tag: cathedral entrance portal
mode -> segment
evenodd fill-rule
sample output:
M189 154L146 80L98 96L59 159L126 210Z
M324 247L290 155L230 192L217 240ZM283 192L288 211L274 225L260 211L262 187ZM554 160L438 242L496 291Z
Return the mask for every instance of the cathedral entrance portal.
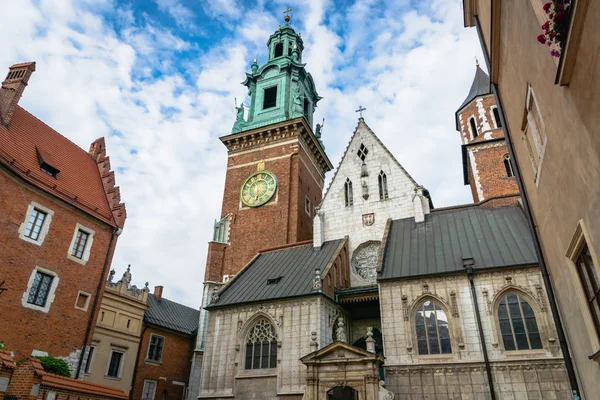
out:
M356 390L351 387L347 386L340 386L333 388L327 392L327 400L359 400L359 394Z

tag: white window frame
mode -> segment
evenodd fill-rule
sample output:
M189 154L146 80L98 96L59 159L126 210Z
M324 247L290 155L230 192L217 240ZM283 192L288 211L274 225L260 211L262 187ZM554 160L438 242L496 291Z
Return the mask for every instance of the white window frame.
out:
M36 266L33 270L30 276L26 290L23 294L21 302L23 307L28 308L46 313L48 313L51 305L55 298L55 292L59 282L59 278L57 274L53 271L43 268ZM42 307L34 304L28 303L28 299L30 291L33 285L35 277L38 272L46 274L52 276L53 280L49 290L45 305Z
M165 338L164 336L152 333L149 338L148 347L145 360L146 361L150 363L162 363L162 359L164 351L165 345ZM152 338L154 336L162 338L162 347L161 351L160 358L159 360L150 359L149 357Z
M529 85L528 88L525 105L525 113L523 119L523 123L522 130L524 134L523 138L529 152L530 159L534 173L534 180L537 187L540 179L547 141L547 136L545 133L545 126L533 88ZM538 126L532 115L532 111L529 107L530 103L532 100L535 105L535 109L539 120L542 126ZM538 156L538 162L536 163L533 153L535 151ZM530 136L533 143L533 148L531 145L528 136ZM540 131L543 132L543 139L540 133Z
M74 232L67 254L67 258L80 264L85 265L89 259L92 245L95 233L95 231L82 225L77 222ZM88 234L88 238L84 249L83 254L81 259L76 257L77 256L72 255L76 242L78 230L80 230Z
M24 222L20 226L18 230L19 238L27 242L40 246L42 245L47 234L48 233L52 218L54 214L54 211L36 202L32 201L28 206ZM26 236L25 235L26 228L34 209L36 209L47 214L40 231L38 238L35 240Z
M78 291L78 294L76 298L75 305L74 307L79 310L86 311L88 310L89 305L91 298L91 294L87 292L82 291ZM78 301L77 301L81 295L86 295L87 297L86 303L85 303L84 307L78 307L77 304Z
M158 384L157 380L151 379L145 379L142 393L142 400L153 400L155 399L157 384ZM146 392L147 383L151 383L150 382L154 383L154 389L153 389L151 397L144 397L144 395Z
M105 378L112 379L121 379L122 371L126 353L126 350L122 349L116 349L112 348L110 352L106 368L105 374ZM111 362L113 353L118 353L122 354L122 355L118 369L117 377L113 376L109 376L108 374L110 367Z

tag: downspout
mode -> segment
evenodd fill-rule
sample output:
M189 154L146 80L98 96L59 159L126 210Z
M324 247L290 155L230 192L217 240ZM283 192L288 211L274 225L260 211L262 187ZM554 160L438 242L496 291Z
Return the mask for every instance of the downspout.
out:
M485 341L477 298L475 288L473 277L474 273L473 258L467 257L462 258L464 268L466 269L466 273L469 279L472 299L474 305L479 334L482 347L482 351L489 385L491 397L492 400L496 400L495 389L494 387L492 374L487 351L487 347Z
M89 321L86 330L85 337L78 363L75 378L78 379L80 375L86 348L92 332L92 328L95 324L95 318L96 312L102 291L103 287L106 283L107 271L108 270L116 242L117 238L121 233L122 229L118 227L114 227L102 271L101 279L99 281L97 291L92 308Z
M524 212L528 222L532 235L535 249L546 290L554 324L556 328L558 337L574 399L580 399L580 392L574 367L565 335L556 300L552 283L549 274L540 242L537 229L529 203L527 194L516 158L513 145L508 122L505 117L505 115L497 84L490 80L491 86L491 90L494 96L505 135L506 142L510 157L510 160L521 196ZM490 68L490 62L488 49L484 39L480 22L478 16L474 16L475 23L477 32L482 49L485 61L489 72Z
M131 386L128 398L131 400L133 400L133 396L136 380L138 369L139 362L142 346L143 346L144 334L147 328L147 324L143 324L143 328L141 332L139 345L138 348L136 356L135 364L133 373ZM143 397L143 392L142 395Z

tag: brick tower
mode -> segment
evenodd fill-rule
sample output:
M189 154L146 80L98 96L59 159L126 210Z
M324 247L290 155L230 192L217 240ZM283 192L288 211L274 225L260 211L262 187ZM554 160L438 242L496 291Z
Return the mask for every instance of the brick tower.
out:
M490 91L490 78L477 64L475 76L468 95L456 113L457 130L461 133L464 180L465 185L470 184L474 202L480 202L495 198L503 197L518 196L519 192L505 140L499 112L493 95Z

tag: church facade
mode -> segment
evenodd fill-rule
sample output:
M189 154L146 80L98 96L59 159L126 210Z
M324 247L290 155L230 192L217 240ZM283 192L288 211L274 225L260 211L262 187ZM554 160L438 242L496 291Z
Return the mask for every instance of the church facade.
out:
M269 61L261 67L255 61L244 83L249 88L250 105L247 117L242 104L231 134L220 139L228 147L228 164L222 213L209 248L200 323L190 386L191 399L421 399L572 398L532 239L505 152L502 126L494 122L494 108L489 95L489 79L479 67L469 95L457 112L457 127L462 137L465 184L471 184L475 204L435 209L429 191L414 180L361 117L323 199L324 174L333 168L320 141L321 125L312 130L313 112L320 98L302 59L303 41L287 22L268 39Z

